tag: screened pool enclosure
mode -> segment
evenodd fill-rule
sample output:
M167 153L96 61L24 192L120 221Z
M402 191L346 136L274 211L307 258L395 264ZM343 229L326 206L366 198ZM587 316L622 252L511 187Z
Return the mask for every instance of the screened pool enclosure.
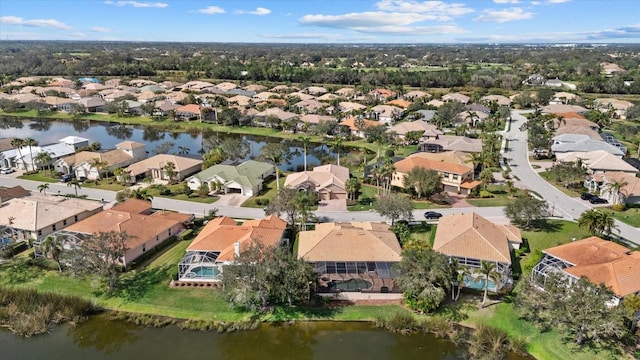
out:
M222 281L222 267L226 263L217 262L217 259L221 252L203 251L188 251L179 264L178 280L183 281Z

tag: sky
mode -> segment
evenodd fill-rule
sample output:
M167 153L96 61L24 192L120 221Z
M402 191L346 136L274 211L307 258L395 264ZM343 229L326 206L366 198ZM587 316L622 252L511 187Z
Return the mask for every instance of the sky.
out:
M640 0L474 0L442 1L402 0L225 0L221 1L159 0L145 1L99 0L1 0L0 5L0 40L88 40L121 41L288 43L540 43L640 43Z

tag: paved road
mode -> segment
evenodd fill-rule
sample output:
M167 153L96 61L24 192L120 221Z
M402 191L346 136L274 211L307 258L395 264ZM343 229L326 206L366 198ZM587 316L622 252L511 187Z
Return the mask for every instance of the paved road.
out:
M170 210L202 216L206 215L210 209L217 208L219 215L224 215L236 218L262 218L265 212L261 209L229 206L219 206L215 204L207 204L156 197L152 201L153 208ZM373 211L351 212L330 212L316 211L316 216L327 221L383 221L386 220ZM466 208L444 209L437 210L444 214L460 213L474 211L482 216L499 223L509 222L503 214L503 207L485 207L483 208ZM78 195L86 195L91 199L102 200L106 202L115 202L116 192L89 188L79 188ZM0 175L0 185L8 187L19 185L27 189L36 191L41 182L20 179L10 176ZM63 183L50 183L49 194L73 194L75 189ZM425 210L414 210L414 219L419 220L424 219L423 214Z
M529 162L527 140L527 135L526 131L521 131L520 127L525 123L526 119L523 115L523 111L514 110L511 114L512 122L510 129L506 134L506 138L509 139L509 143L510 151L505 155L509 160L509 164L512 170L512 174L519 178L521 183L547 200L554 212L553 216L560 216L564 218L577 220L582 212L592 208L591 204L578 198L572 198L550 184L536 173ZM620 236L636 244L640 245L640 230L624 223L616 221Z

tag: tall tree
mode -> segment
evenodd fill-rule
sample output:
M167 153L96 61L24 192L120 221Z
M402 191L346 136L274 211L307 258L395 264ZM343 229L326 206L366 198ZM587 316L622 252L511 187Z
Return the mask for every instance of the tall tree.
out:
M178 173L176 170L176 165L172 162L168 162L164 165L163 170L168 179L169 184L173 184Z
M292 155L287 146L281 143L267 143L261 150L261 158L270 162L274 165L275 169L276 179L276 188L278 192L280 192L279 173L279 167L284 163L289 163L292 157Z
M610 212L606 212L596 209L590 209L581 214L578 220L578 225L579 227L588 231L593 235L600 236L607 236L611 235L612 231L617 228L615 224L615 219Z
M41 151L43 152L40 152L36 155L34 160L40 165L43 167L50 168L51 161L53 160L51 155L52 154L46 151Z
M420 167L415 167L407 173L403 180L403 186L407 189L414 189L418 199L431 196L441 188L441 179L437 171Z
M361 187L360 181L356 178L352 177L345 182L345 190L346 190L348 194L348 198L351 200L356 200L358 196L358 192L360 191Z
M533 226L538 226L543 224L547 216L549 215L547 202L543 200L538 200L528 195L526 196L520 196L510 203L504 208L504 214L509 218L512 223L525 228L530 228Z
M603 284L595 285L583 277L568 284L569 278L549 273L541 291L539 285L527 280L518 293L515 299L516 308L523 317L538 324L545 329L553 328L561 330L574 337L576 345L582 345L586 343L600 342L609 343L623 338L627 332L624 306L609 306L614 294Z
M399 219L403 219L409 221L413 218L412 209L413 211L413 204L408 197L397 194L389 194L380 196L374 203L372 208L382 216L390 219L392 225Z
M481 306L484 307L486 303L488 293L489 283L492 280L497 287L501 280L501 276L497 269L496 263L488 261L482 260L480 268L476 269L473 273L474 281L483 280L484 284L484 291L483 300Z
M24 146L27 146L29 149L30 156L30 160L32 165L32 171L35 171L35 163L32 150L32 147L38 146L38 142L32 138L28 138L24 139Z
M85 274L98 275L105 278L108 282L108 286L110 291L114 290L121 272L124 257L128 248L128 244L131 238L126 232L109 231L96 233L84 239L77 247L72 250L68 259L73 272L77 274Z
M15 138L11 140L11 146L17 149L19 156L20 160L22 160L24 169L26 171L28 171L26 163L24 160L21 148L25 146L25 140L20 138Z
M108 168L109 165L107 161L103 161L99 158L96 157L91 161L90 166L96 168L96 169L98 173L98 176L100 179L105 172L104 170Z
M190 151L189 147L185 146L178 146L179 154L180 155L188 155Z
M613 199L613 204L623 204L625 200L626 193L625 192L625 188L628 184L627 180L622 179L616 180L606 183L606 188L609 193Z
M72 187L73 185L75 192L75 197L78 197L78 189L80 189L82 187L80 182L77 178L73 178L67 183L67 187Z
M335 136L332 140L328 142L328 146L334 151L336 152L337 156L337 165L340 166L340 158L341 152L344 146L344 140L345 139L340 136Z
M304 171L307 171L307 156L308 146L309 146L311 142L311 138L307 136L301 136L297 139L302 143L304 155Z
M64 250L63 245L62 237L58 236L47 236L44 241L40 245L42 253L45 256L51 257L56 263L58 267L59 271L62 271L61 260L61 256Z
M396 274L395 280L404 292L404 297L407 304L410 308L422 312L429 312L436 309L445 299L447 290L454 281L456 277L455 267L446 255L441 254L429 249L414 247L403 250L401 261L393 267Z
M48 190L50 185L48 184L50 183L43 183L39 185L37 187L40 193L44 193L45 197L46 195L46 190Z

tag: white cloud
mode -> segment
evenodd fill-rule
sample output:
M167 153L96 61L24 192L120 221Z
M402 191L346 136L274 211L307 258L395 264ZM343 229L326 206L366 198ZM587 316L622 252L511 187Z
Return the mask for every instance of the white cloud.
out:
M478 42L482 43L491 42L525 42L546 43L569 42L576 42L613 41L617 40L624 41L635 40L640 39L640 24L629 26L606 30L579 32L556 32L534 33L527 34L497 35L459 38L455 40L463 42Z
M424 26L399 26L389 25L376 28L363 27L361 28L356 27L352 30L365 33L384 33L390 35L428 35L459 34L466 33L466 31L454 25Z
M261 16L267 15L271 13L271 10L266 8L261 7L257 7L256 10L248 12L250 14Z
M123 6L132 6L136 8L165 8L169 6L169 4L165 3L156 2L156 3L149 2L127 1L105 1L104 3L108 5L113 5L122 7Z
M77 39L82 39L86 38L86 34L81 32L76 32L68 34L69 37Z
M564 3L569 2L572 0L548 0L549 3Z
M436 19L435 15L412 13L398 13L376 12L364 12L360 13L351 13L340 15L305 15L299 21L304 24L336 28L357 28L371 27L373 31L376 27L398 25L396 26L408 25L423 21Z
M19 25L33 27L49 28L53 28L67 30L72 29L72 27L54 19L36 19L26 20L20 17L12 16L2 16L0 19L0 23L3 23L13 25Z
M540 5L542 4L538 1L531 1L531 5L538 6L536 5Z
M498 10L492 10L488 9L483 11L482 14L475 18L474 17L474 21L487 22L505 22L521 20L529 19L533 17L534 13L530 12L526 12L521 8L508 8L510 9Z
M493 0L494 3L499 4L516 4L520 3L520 0Z
M104 33L110 33L114 31L110 29L105 27L92 27L89 29L93 32Z
M220 14L225 13L225 10L224 9L217 6L208 6L208 7L200 9L197 10L198 13L207 14Z
M306 32L304 33L280 34L269 34L261 35L265 38L282 39L315 39L330 40L334 40L342 38L343 36L339 34L307 32Z
M449 21L453 17L459 16L474 12L474 10L461 3L448 3L441 1L427 1L405 0L380 0L375 5L377 9L392 12L421 13L428 13L433 15L440 20L445 21Z

